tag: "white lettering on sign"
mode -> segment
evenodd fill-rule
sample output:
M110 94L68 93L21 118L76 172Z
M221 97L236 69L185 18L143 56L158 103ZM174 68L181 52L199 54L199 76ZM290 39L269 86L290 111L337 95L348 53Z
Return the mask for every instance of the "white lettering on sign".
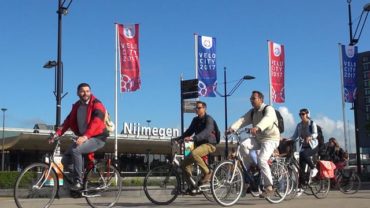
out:
M180 132L179 129L171 128L159 128L155 127L141 126L140 123L128 123L124 122L123 134L126 134L138 136L149 136L168 137L176 137L180 136Z

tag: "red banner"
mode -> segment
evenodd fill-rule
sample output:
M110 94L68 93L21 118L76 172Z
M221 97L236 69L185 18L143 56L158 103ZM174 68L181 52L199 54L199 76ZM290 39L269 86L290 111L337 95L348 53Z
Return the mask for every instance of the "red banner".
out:
M270 83L270 87L271 91L272 101L276 103L284 103L285 101L285 89L284 85L285 69L285 57L284 46L270 41L268 42L269 54L269 65Z
M141 84L140 75L139 50L139 24L131 25L124 25L118 24L118 37L120 64L120 84L121 92L128 92L135 91L140 88Z

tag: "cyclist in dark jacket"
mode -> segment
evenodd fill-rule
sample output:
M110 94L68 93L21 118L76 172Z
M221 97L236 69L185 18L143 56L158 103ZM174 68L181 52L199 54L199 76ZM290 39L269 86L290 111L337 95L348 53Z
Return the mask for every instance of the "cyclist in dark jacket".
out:
M216 151L216 141L214 120L211 116L206 113L206 103L197 100L196 105L196 112L197 116L193 118L192 122L181 138L186 142L193 140L195 148L190 155L185 158L181 165L185 171L187 175L187 181L190 181L190 177L192 176L192 169L193 163L198 164L204 176L201 183L204 184L209 182L212 174L208 167L203 160L202 157L207 156L207 155Z

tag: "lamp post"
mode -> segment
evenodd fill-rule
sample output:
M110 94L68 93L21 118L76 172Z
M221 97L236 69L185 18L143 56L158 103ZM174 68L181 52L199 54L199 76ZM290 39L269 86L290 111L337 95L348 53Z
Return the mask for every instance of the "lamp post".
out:
M54 94L56 98L56 119L55 128L59 127L61 123L61 103L62 99L67 93L62 96L63 90L63 73L62 52L62 16L68 14L68 10L73 0L68 0L70 1L64 0L58 0L58 8L57 12L58 16L58 26L57 47L57 61L48 61L44 66L44 68L50 68L55 67L55 83Z
M228 124L227 107L227 97L231 96L242 83L245 80L250 80L255 79L255 77L248 75L243 76L236 84L231 90L228 94L227 92L226 71L226 67L224 67L224 95L221 95L221 97L224 97L224 104L225 122L225 132L226 132L228 128ZM228 139L229 138L225 137L225 157L229 156L228 155Z
M1 170L4 171L4 153L5 137L5 111L8 109L4 108L1 108L1 110L3 113L3 123L2 138L2 161Z
M349 32L350 40L349 45L353 46L357 44L358 43L362 33L365 24L367 19L368 14L370 10L370 3L365 4L363 8L362 12L356 27L355 33L353 35L352 24L352 17L351 4L352 0L347 0L348 6L349 26ZM356 95L351 109L354 109L355 131L356 151L357 169L358 174L361 175L361 159L360 155L359 138L359 133L357 117L357 102ZM357 33L360 26L360 30L358 34ZM365 14L366 14L364 18L365 19L362 19L364 15Z

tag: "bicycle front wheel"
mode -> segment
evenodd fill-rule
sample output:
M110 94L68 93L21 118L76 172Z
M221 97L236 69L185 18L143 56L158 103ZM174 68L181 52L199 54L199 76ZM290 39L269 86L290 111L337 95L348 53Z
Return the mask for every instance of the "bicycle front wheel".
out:
M94 168L90 169L87 173L85 177L84 184L84 189L82 193L86 200L89 205L94 208L107 207L111 207L115 205L119 199L122 187L122 180L119 171L112 165L105 161L96 164Z
M352 172L349 176L342 174L339 176L337 181L339 189L342 193L347 194L353 194L357 193L361 186L361 181L359 177L356 173Z
M144 192L148 199L153 203L159 205L167 205L173 202L177 197L179 193L180 185L180 179L178 174L175 170L172 165L165 165L156 167L149 171L144 180Z
M271 172L273 181L273 185L274 189L276 189L274 194L273 195L266 198L266 200L270 202L271 203L279 203L284 200L287 194L288 190L290 186L290 181L289 174L287 168L283 164L279 162L275 162L271 167Z
M230 206L235 204L239 199L243 191L244 181L242 172L237 165L236 165L231 161L224 161L217 166L212 177L211 184L211 189L213 196L217 203L223 206Z
M295 169L295 167L288 167L289 179L290 179L289 184L289 188L287 194L285 198L285 200L290 200L294 198L297 194L298 190L299 180L298 170Z
M45 208L49 207L52 203L57 193L58 187L58 183L56 174L53 169L51 169L49 165L42 163L33 163L25 168L20 174L17 179L15 184L14 191L14 196L15 202L18 208L37 207L41 208Z
M322 199L327 197L328 193L330 190L330 179L328 178L320 178L320 176L315 176L317 177L312 178L312 180L309 186L314 196L318 199Z

